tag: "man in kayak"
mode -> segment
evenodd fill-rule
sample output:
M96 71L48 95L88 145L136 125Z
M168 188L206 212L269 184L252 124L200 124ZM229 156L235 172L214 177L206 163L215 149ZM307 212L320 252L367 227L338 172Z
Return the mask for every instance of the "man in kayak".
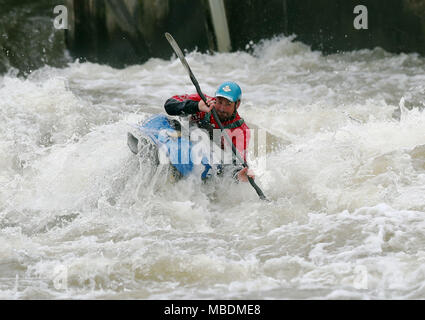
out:
M238 84L234 82L226 81L219 86L214 97L207 96L207 105L198 94L187 95L177 95L170 98L165 102L164 107L168 115L183 116L191 115L190 123L195 123L201 128L208 130L211 140L213 137L213 130L220 130L219 126L210 111L215 108L218 116L232 141L243 159L246 160L247 150L250 138L250 130L244 121L239 115L237 111L240 105L242 92ZM254 179L254 175L252 171L247 168L238 167L233 174L239 181L248 182L248 176ZM224 139L221 140L221 148L224 148Z

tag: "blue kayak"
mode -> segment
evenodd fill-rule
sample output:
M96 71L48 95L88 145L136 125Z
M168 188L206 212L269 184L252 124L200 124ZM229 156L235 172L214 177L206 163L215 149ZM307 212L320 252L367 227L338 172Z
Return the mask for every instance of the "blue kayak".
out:
M135 126L134 132L128 132L128 136L127 143L130 149L134 154L138 154L142 152L147 144L156 148L156 152L164 155L169 163L174 167L182 178L195 173L200 174L202 179L205 179L211 175L210 170L212 167L210 163L210 155L205 148L196 148L193 142L187 137L183 136L180 123L175 119L170 118L163 114L159 114L149 118L143 123ZM157 160L164 157L156 157Z

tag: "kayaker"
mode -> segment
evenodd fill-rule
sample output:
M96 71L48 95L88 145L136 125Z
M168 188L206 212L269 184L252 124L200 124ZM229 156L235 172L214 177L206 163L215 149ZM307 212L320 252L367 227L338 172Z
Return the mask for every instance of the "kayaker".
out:
M222 124L231 138L241 156L246 160L250 137L250 130L245 122L239 115L237 111L241 103L242 90L237 83L229 81L221 83L216 92L214 98L206 95L207 101L207 106L198 94L175 95L166 101L164 107L167 114L177 116L191 116L190 123L194 124L209 131L211 140L213 137L213 130L220 130L219 126L210 112L213 107L215 108L218 116ZM238 166L233 173L234 177L243 182L248 182L248 177L255 178L252 170ZM221 148L224 148L224 140L222 137Z

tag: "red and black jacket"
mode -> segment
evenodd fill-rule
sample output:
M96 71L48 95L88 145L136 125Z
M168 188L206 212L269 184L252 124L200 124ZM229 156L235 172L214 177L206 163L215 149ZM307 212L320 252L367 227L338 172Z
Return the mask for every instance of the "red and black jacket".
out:
M164 107L167 113L166 114L180 116L191 115L190 123L195 123L199 126L208 129L210 132L210 137L212 133L212 129L219 129L219 125L214 118L211 113L207 113L199 111L198 104L201 98L198 94L185 95L175 95L166 101ZM225 121L221 121L223 126L242 157L246 162L247 153L247 149L249 145L250 135L250 129L236 111L231 118ZM224 148L224 142L222 138L221 144L221 148ZM216 99L206 95L207 98Z

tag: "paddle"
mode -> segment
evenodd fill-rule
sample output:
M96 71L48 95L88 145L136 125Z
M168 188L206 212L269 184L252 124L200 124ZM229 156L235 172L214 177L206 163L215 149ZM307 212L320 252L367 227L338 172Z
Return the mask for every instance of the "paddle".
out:
M207 100L200 88L199 84L191 70L185 58L183 53L177 43L174 39L169 33L165 33L166 38L188 73L191 80L195 87L197 92L206 105L208 105ZM235 154L238 159L244 167L249 168L246 162L240 155L234 144L233 144L223 126L216 112L215 108L212 108L211 112L213 116L220 128L223 133L226 140L229 145L231 145L233 154ZM261 200L269 201L265 196L262 191L257 185L252 178L248 176L248 180L257 193Z

